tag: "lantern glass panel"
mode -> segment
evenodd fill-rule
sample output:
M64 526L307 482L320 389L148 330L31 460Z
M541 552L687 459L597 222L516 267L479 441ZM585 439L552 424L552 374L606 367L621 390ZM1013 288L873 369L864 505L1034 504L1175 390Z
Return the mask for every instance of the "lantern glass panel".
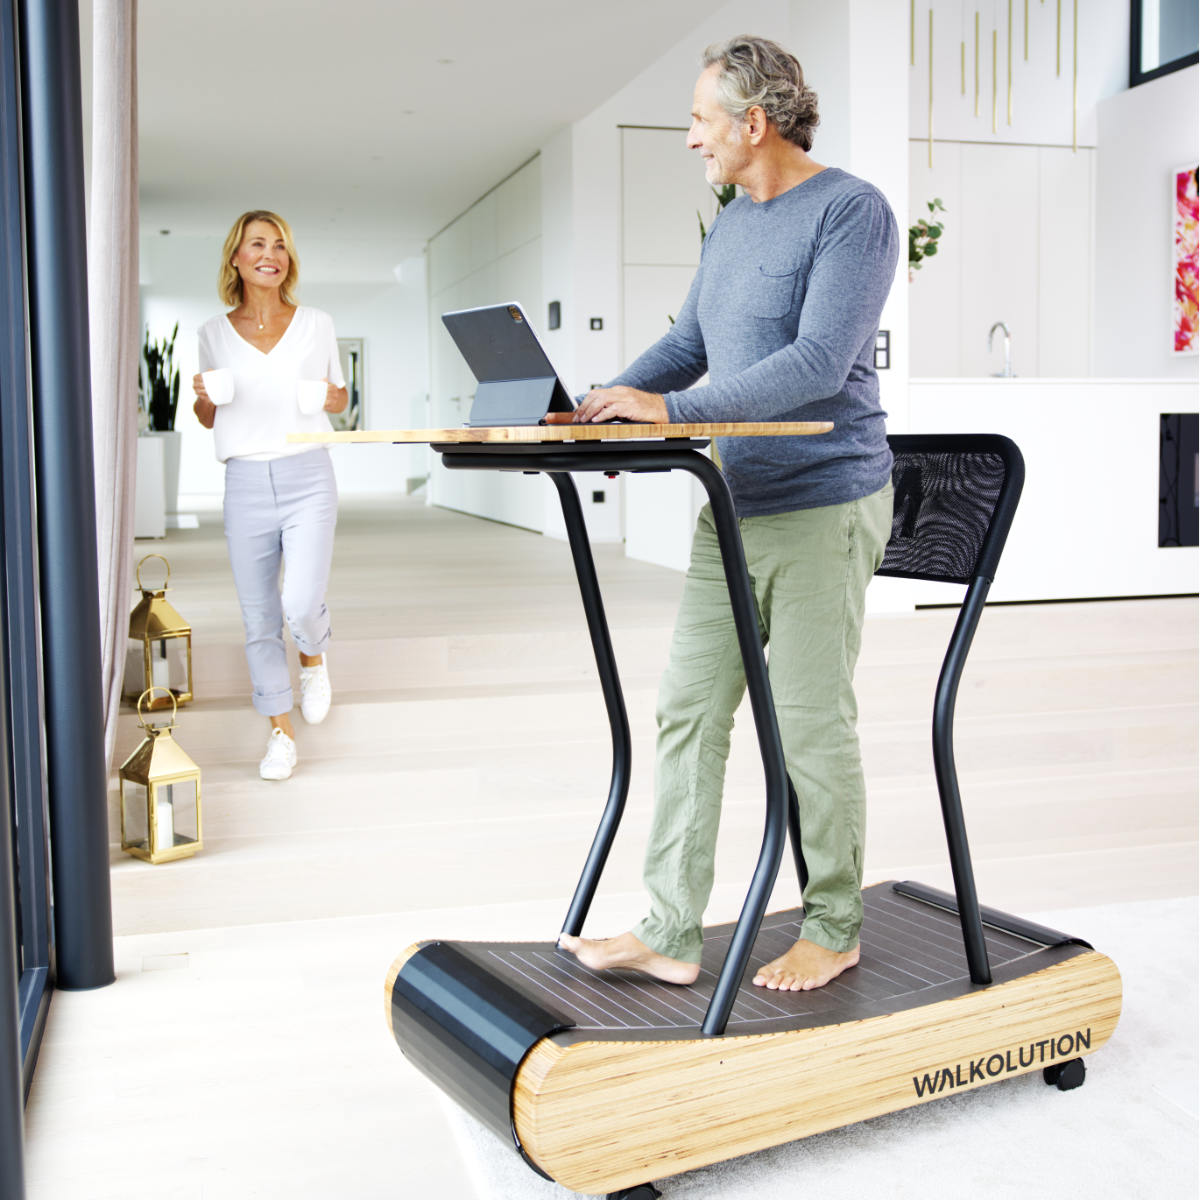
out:
M136 848L149 851L149 790L145 785L123 778L121 782L122 843L123 849Z
M124 679L124 695L135 700L150 686L145 682L145 643L140 639L128 638Z
M135 700L149 687L168 690L177 698L191 698L190 632L181 632L144 641L132 638L127 639L127 648L123 691L125 696ZM149 710L171 708L171 700L159 692L144 705Z
M152 643L152 686L168 688L177 696L190 693L192 689L189 674L189 634L177 634L157 639Z
M199 840L199 814L197 781L192 778L163 784L156 784L152 816L155 826L155 842L154 849L156 853L178 846L193 843Z

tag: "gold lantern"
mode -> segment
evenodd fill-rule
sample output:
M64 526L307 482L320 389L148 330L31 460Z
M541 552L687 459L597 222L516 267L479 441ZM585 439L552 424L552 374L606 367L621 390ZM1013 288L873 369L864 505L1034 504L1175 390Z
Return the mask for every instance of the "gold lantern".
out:
M176 712L173 696L169 691L163 703L172 705L171 723L161 728L148 724L142 714L143 702L151 707L152 693L160 689L150 688L139 697L137 705L139 723L148 735L122 765L119 772L122 850L154 864L193 855L202 845L201 830L200 769L172 737Z
M164 597L170 577L170 565L162 555L152 554L141 559L137 568L137 582L142 598L131 614L127 650L124 691L127 699L136 700L148 691L161 692L149 705L152 710L163 709L172 704L184 704L193 699L191 636L191 627ZM151 558L158 558L166 568L166 577L160 589L148 589L142 584L141 569Z

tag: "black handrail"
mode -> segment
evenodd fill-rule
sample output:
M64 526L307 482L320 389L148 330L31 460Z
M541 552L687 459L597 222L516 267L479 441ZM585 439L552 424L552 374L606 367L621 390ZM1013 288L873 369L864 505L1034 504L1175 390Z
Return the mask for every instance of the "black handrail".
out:
M932 724L932 744L936 779L970 977L976 984L988 984L992 980L953 751L953 720L958 689L966 659L1017 508L1024 481L1024 459L1014 441L999 434L930 434L926 435L889 435L889 442L894 454L968 454L996 456L1003 464L1004 476L984 535L969 571L953 582L968 582L968 588L944 659L935 694ZM949 578L925 572L883 569L878 574L915 578Z

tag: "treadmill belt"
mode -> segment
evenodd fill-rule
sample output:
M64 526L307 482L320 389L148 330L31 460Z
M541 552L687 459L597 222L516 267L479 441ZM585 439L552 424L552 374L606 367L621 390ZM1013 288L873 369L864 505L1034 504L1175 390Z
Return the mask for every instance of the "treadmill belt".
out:
M799 936L804 910L794 909L766 916L730 1017L727 1034L762 1034L867 1018L935 1002L972 990L957 915L895 891L888 884L865 889L860 963L823 988L805 992L780 992L752 986L753 968L783 954ZM731 924L706 929L700 978L689 988L657 983L631 971L593 972L549 943L456 943L457 948L485 966L489 972L573 1020L575 1028L555 1036L560 1041L642 1039L672 1040L697 1036L735 927ZM1046 945L985 924L985 938L994 981L1019 977L1084 951L1079 945Z

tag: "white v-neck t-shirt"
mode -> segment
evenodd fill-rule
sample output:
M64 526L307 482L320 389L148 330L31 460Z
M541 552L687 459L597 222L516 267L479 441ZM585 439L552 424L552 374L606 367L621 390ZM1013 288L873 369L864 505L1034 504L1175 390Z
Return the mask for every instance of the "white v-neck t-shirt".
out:
M326 379L338 387L345 387L332 318L320 309L298 306L284 335L266 354L240 336L226 315L214 316L201 327L198 335L200 372L218 368L230 368L234 378L234 396L230 403L216 407L214 434L215 455L222 463L232 457L266 461L322 448L312 443L288 444L287 434L329 432L332 428L326 413L304 414L297 405L297 382Z

